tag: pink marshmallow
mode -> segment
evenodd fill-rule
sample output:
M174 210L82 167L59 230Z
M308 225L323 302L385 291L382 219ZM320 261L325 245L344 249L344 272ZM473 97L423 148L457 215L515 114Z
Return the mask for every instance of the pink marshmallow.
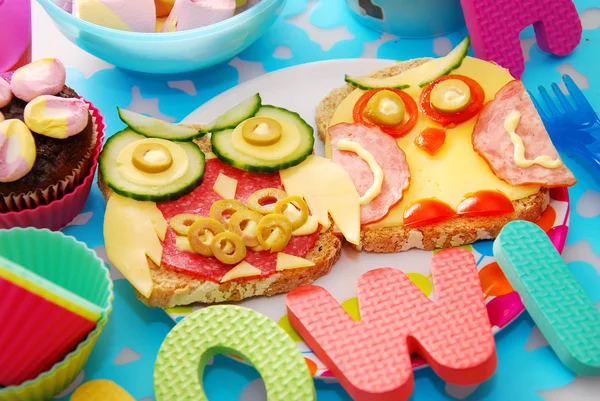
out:
M62 90L65 84L66 76L65 68L60 60L52 58L44 58L22 67L16 70L13 75L11 80L10 87L14 95L21 100L28 102L41 95L56 95Z
M75 98L63 98L52 96L40 96L26 105L24 112L24 117L25 123L30 130L39 134L54 138L63 139L70 137L79 133L87 126L89 117L89 108L85 101Z
M154 0L73 0L73 8L72 12L74 16L95 24L115 29L138 32L155 32L156 18L156 8Z
M0 182L13 182L19 180L31 171L35 163L37 152L34 138L32 134L22 121L15 119L11 119L0 123Z
M57 6L70 13L72 12L72 0L54 0L54 2Z
M0 78L0 108L6 107L11 101L13 97L12 90L11 92L10 84L6 81L4 79Z
M183 31L211 25L227 19L234 15L236 7L236 0L176 0L173 9L163 27L163 32Z

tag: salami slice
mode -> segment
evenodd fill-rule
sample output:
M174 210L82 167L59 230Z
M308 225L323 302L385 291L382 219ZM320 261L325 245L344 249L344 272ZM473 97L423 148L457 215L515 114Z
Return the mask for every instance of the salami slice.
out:
M563 164L556 168L549 168L536 164L524 168L517 165L514 158L515 149L510 134L506 131L504 123L507 116L516 109L520 114L520 120L515 133L522 139L525 150L525 156L526 160L532 160L539 156L546 155L554 159L559 159L559 155L550 138L536 109L522 82L515 80L507 84L496 94L495 99L485 105L479 116L473 132L472 139L474 150L484 158L497 177L513 185L535 184L550 188L573 185L577 182L571 171Z
M358 143L373 156L384 172L384 177L381 192L369 204L361 206L361 224L366 224L383 218L392 206L402 199L404 190L408 188L410 176L409 167L403 150L399 148L394 138L384 133L377 127L368 127L361 124L348 124L342 123L328 128L331 139L332 160L342 166L349 174L358 192L361 196L373 185L374 176L368 164L355 153L337 149L337 143L343 139Z
M203 183L191 193L175 201L156 204L164 217L168 221L177 214L190 213L208 217L209 211L212 204L222 198L212 189L220 172L238 181L236 199L245 203L248 197L257 190L268 188L276 188L283 189L279 174L262 174L245 172L223 163L217 159L211 159L206 162L205 172ZM176 245L176 234L169 225L163 247L162 265L209 281L220 282L221 278L234 266L225 264L212 257L206 257L199 254L180 250ZM266 277L276 272L277 254L266 251L258 252L248 250L245 260L262 271L262 277ZM302 236L293 236L283 252L295 256L304 257L315 245L318 235L318 231L314 234ZM255 279L255 276L247 279Z

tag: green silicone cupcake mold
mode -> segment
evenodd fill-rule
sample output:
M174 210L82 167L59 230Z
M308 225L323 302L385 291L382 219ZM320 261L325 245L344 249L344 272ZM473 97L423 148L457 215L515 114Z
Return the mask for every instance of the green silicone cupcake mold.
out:
M112 309L113 285L104 262L90 249L83 243L61 233L43 229L25 228L27 229L16 228L9 230L0 230L0 256L22 266L37 275L75 294L79 297L101 308L101 316L95 329L70 353L61 361L55 364L50 370L39 375L34 379L25 382L18 386L0 388L0 400L5 401L44 401L50 399L64 390L80 374L106 323Z

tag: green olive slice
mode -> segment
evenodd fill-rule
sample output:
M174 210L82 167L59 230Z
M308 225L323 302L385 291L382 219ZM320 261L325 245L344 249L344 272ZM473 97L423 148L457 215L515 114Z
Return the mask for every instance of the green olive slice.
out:
M195 222L203 218L197 215L191 214L180 214L173 217L170 221L170 225L177 235L187 236L190 228Z
M247 202L248 208L264 215L271 213L273 213L276 203L281 200L287 197L287 194L282 190L275 188L266 188L257 191L248 197Z
M158 173L166 171L172 166L173 162L172 156L169 150L163 145L156 143L142 143L136 147L133 153L132 160L132 164L139 170L148 173Z
M295 230L302 226L308 219L308 206L302 197L295 195L284 198L276 203L273 213L282 214L288 218L292 225L292 230ZM293 210L289 211L290 206Z
M458 112L464 110L469 104L471 100L471 91L469 86L461 80L457 79L448 79L439 83L431 90L430 101L431 105L436 109L443 112L450 113Z
M263 216L259 213L251 210L244 210L236 212L232 215L229 221L229 230L234 233L240 236L246 246L251 248L259 245L256 233L256 228Z
M401 97L397 94L388 90L383 90L376 93L369 101L367 105L368 115L374 123L389 126L394 126L400 124L404 121L405 113L405 104Z
M261 247L265 250L269 250L272 252L280 252L286 247L291 237L292 231L292 224L288 218L281 214L272 213L263 217L258 224L256 230L257 238Z
M237 264L245 258L247 253L246 246L241 237L234 233L230 232L223 232L216 235L211 242L210 248L214 256L223 263L228 264Z
M194 251L204 256L213 256L211 249L211 244L215 236L225 231L222 224L215 220L210 218L204 218L202 217L191 225L188 232L188 238L190 245Z
M235 213L242 210L247 210L247 206L239 201L235 200L223 199L225 200L220 200L213 203L210 209L209 213L209 217L216 220L220 223L226 228L228 227L230 217Z
M257 146L267 146L276 143L281 139L282 133L282 126L280 122L274 119L266 117L254 117L244 121L242 128L242 136L247 143Z

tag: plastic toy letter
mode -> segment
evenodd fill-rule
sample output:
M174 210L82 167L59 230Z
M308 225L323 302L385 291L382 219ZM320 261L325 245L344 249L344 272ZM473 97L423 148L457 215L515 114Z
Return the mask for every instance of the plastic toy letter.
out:
M569 369L580 375L600 375L600 313L572 273L543 230L535 224L524 221L514 221L504 227L494 244L493 250L499 264L512 285L520 295L524 305L559 358Z
M482 59L491 60L508 69L515 78L520 79L524 70L524 58L519 35L522 30L533 23L539 49L555 55L563 56L572 52L580 42L582 35L582 25L572 0L461 0L467 27L470 35L475 56Z
M308 368L298 348L288 335L273 320L253 310L232 305L218 305L198 310L179 322L167 336L160 348L155 366L154 379L156 401L207 401L202 382L204 369L209 358L220 353L237 355L251 362L261 375L264 381L267 393L267 401L317 401L313 380Z
M356 401L388 401L408 400L413 390L414 384L410 353L419 353L443 380L460 385L472 385L486 380L494 373L497 363L495 345L474 258L467 250L456 248L441 251L434 256L431 263L436 300L431 302L399 269L383 268L364 273L358 280L357 291L361 320L357 322L351 318L332 296L323 288L310 285L300 287L287 294L287 305L290 322Z

